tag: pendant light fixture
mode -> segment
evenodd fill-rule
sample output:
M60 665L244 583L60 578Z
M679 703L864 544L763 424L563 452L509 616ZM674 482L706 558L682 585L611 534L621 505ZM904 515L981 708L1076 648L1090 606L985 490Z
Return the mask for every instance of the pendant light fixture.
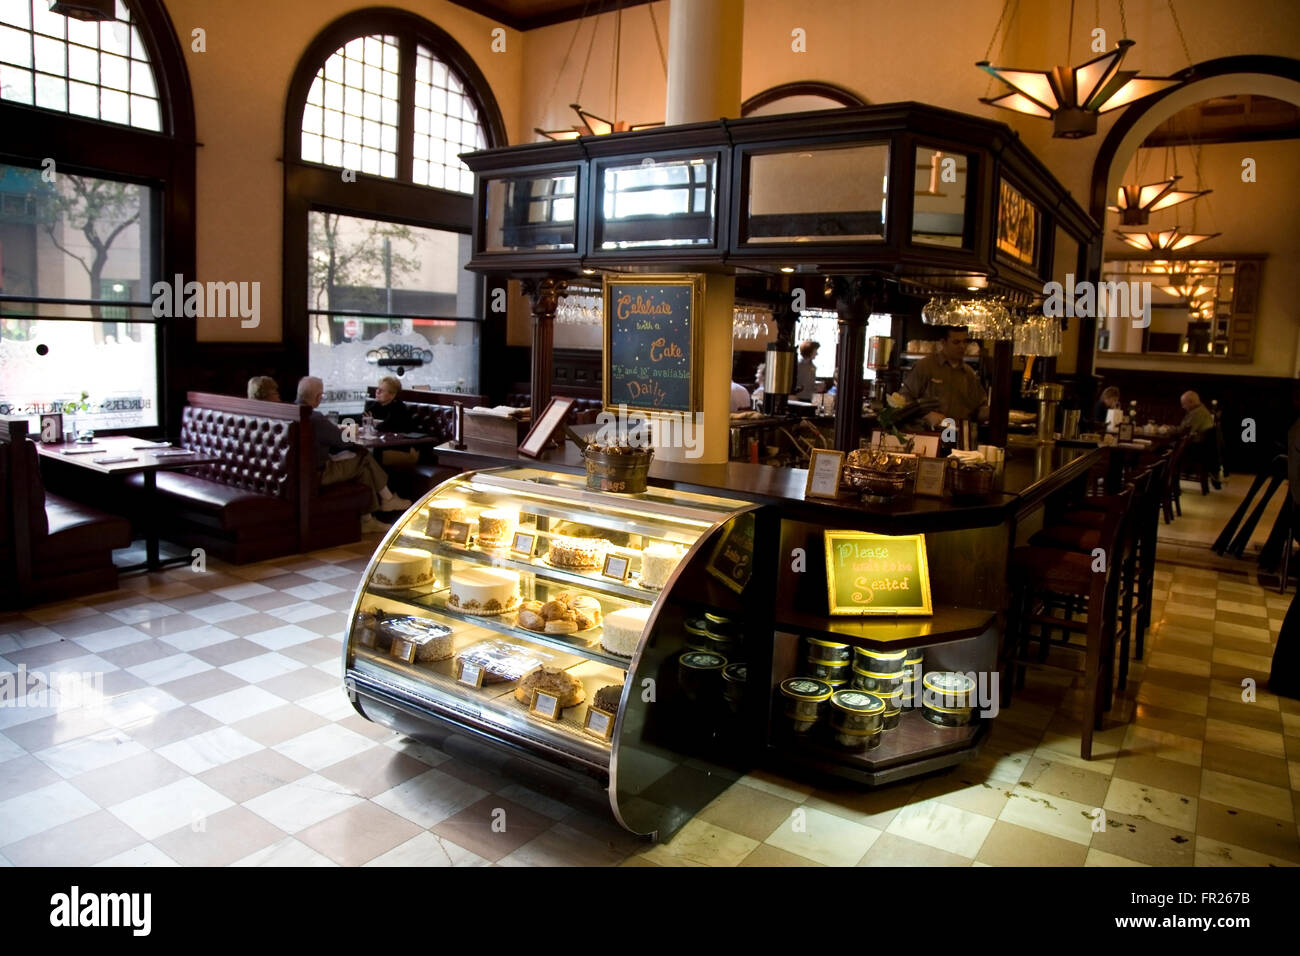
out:
M1117 205L1107 206L1108 210L1119 214L1121 225L1131 226L1148 224L1151 212L1172 207L1208 194L1213 190L1187 191L1174 188L1182 177L1175 175L1169 179L1161 182L1142 185L1121 185L1117 191Z
M1216 237L1222 233L1201 234L1183 233L1179 227L1157 232L1129 232L1115 231L1116 236L1133 247L1143 251L1170 252L1183 250L1206 240Z
M631 124L619 119L607 120L583 108L579 101L569 105L577 114L582 125L560 130L549 130L534 128L536 133L550 140L569 140L588 135L598 136L613 133L654 128L665 125L662 121L636 124ZM620 0L615 13L614 61L612 66L613 112L617 118L621 50L622 0ZM592 23L592 33L578 86L577 97L580 101L595 39L600 15L599 5ZM648 9L666 80L666 59L653 6ZM579 19L556 79L557 86L585 18L585 4L584 16ZM548 102L554 99L554 86Z
M1139 76L1137 70L1121 70L1122 61L1135 42L1125 36L1117 42L1115 48L1076 67L1058 66L1050 70L1031 70L992 66L988 58L1012 0L1006 0L986 57L975 64L1011 90L995 98L980 97L982 103L1052 120L1056 138L1080 138L1096 134L1098 116L1179 84L1177 79ZM1071 0L1067 54L1072 43L1074 4ZM1122 31L1127 32L1123 0L1119 0Z

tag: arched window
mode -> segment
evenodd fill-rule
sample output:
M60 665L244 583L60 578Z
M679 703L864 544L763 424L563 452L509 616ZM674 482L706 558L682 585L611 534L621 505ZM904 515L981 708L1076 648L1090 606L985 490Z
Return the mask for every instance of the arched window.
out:
M100 429L166 428L183 402L185 375L178 369L169 388L163 357L188 355L194 324L155 313L154 283L177 274L194 276L194 131L193 108L183 54L161 0L116 0L111 20L83 20L51 12L48 0L0 0L0 315L0 414L37 415L73 408L83 424Z
M465 271L472 225L473 176L458 155L506 141L500 113L476 64L450 36L421 17L392 9L349 13L325 29L307 49L291 84L285 131L285 342L300 368L326 380L325 410L358 412L368 387L381 375L399 371L404 386L472 392L478 390L480 281ZM401 359L400 364L379 366L382 359Z

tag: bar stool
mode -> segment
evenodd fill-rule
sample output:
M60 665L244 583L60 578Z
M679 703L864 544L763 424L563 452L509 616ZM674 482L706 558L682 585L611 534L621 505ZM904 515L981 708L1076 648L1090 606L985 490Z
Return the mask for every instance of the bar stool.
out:
M1141 661L1144 645L1145 629L1149 626L1155 562L1155 530L1158 526L1160 486L1157 482L1157 469L1163 469L1163 463L1146 467L1128 476L1135 492L1122 524L1116 552L1121 563L1121 572L1116 635L1120 653L1118 689L1126 689L1131 637L1135 637L1137 657ZM1049 525L1030 539L1030 545L1061 548L1087 554L1101 546L1101 536L1107 512L1117 505L1112 496L1094 496L1085 499L1081 506L1065 511L1059 522ZM1107 695L1107 710L1111 698Z
M1027 666L1070 670L1027 658L1033 625L1063 630L1067 639L1056 646L1081 649L1068 641L1071 633L1084 635L1086 702L1081 737L1081 757L1091 759L1093 731L1100 728L1114 669L1118 608L1123 559L1117 561L1135 490L1131 483L1109 500L1102 527L1097 530L1096 547L1101 547L1106 557L1103 570L1094 571L1094 554L1041 545L1031 545L1013 550L1011 563L1012 597L1004 655L1008 686L1014 669L1017 686L1022 687ZM1055 606L1069 609L1063 617L1050 613ZM1085 615L1083 622L1073 617L1079 607ZM1039 640L1051 639L1046 633Z

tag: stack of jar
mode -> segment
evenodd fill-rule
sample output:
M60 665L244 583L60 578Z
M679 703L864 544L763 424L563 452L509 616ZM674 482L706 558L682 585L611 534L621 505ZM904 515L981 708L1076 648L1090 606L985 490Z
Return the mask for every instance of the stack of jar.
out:
M722 695L733 713L739 713L747 682L747 664L736 659L742 650L737 637L737 629L730 618L712 611L708 611L684 621L685 643L688 650L679 657L679 682L688 697L693 700L714 699L720 682Z
M968 725L972 718L976 682L969 676L958 672L937 671L923 674L922 707L925 718L935 724L946 727L959 727Z

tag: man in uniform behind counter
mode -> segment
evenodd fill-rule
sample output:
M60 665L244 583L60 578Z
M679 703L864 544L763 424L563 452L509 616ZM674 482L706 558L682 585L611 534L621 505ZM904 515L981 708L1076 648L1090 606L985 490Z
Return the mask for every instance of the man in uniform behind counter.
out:
M966 328L950 326L946 328L940 351L917 361L902 383L902 393L913 400L933 399L938 401L938 409L925 414L924 421L937 428L946 417L958 422L965 420L986 421L989 413L987 393L975 372L964 361L969 338Z

